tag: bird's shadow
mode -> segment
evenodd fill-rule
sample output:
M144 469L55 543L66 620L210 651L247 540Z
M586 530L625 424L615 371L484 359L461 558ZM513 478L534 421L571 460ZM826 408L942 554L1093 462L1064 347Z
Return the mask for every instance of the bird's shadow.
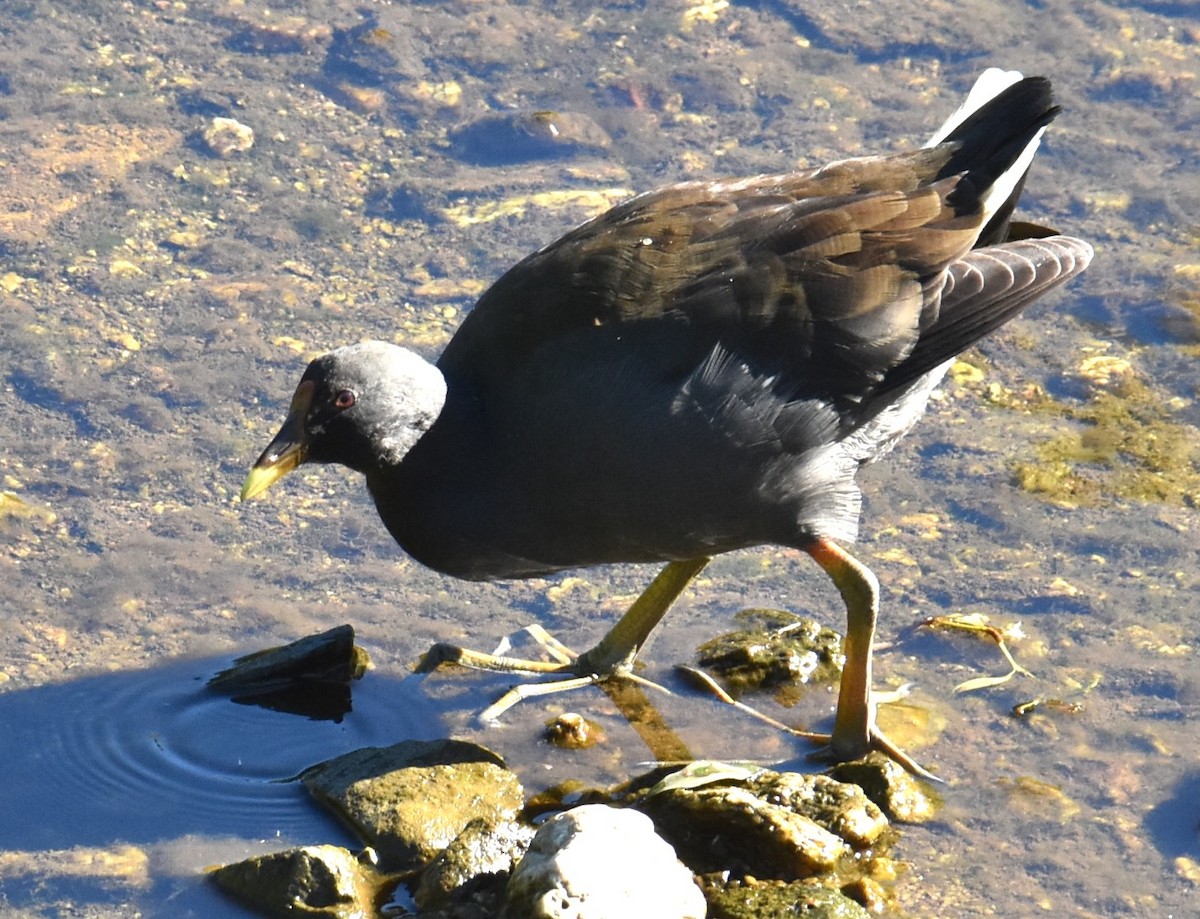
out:
M1145 817L1144 824L1152 841L1164 857L1173 859L1185 856L1196 858L1200 857L1200 771L1194 771L1180 780L1171 796L1150 810Z

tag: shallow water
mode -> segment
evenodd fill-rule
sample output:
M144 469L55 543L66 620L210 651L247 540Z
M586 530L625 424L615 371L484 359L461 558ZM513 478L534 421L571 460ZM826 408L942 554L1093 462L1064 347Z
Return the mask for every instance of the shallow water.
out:
M0 787L4 788L5 818L0 825L0 849L9 855L0 873L8 906L31 904L52 912L62 907L60 896L109 906L106 889L148 904L171 902L171 915L211 915L227 907L200 879L205 866L320 839L355 847L355 841L332 816L317 811L295 775L307 765L359 747L391 744L395 736L433 739L443 730L437 710L409 683L382 678L368 682L355 693L353 710L340 719L315 721L230 702L229 698L204 691L204 681L229 661L193 658L145 670L120 670L0 695L0 722L5 726L6 754L0 765Z
M403 682L411 662L435 639L486 645L533 619L578 648L595 639L652 573L635 567L581 572L542 582L459 584L418 568L391 543L353 476L334 469L306 470L246 507L232 501L246 470L277 425L306 358L333 345L368 337L396 338L435 355L482 288L512 262L622 195L672 179L757 172L918 145L957 104L979 70L994 64L1052 76L1063 106L1028 181L1023 215L1095 242L1098 256L1087 274L974 351L900 450L862 477L867 500L859 552L884 583L880 685L919 684L910 700L924 724L907 743L950 783L939 822L903 832L897 907L915 916L1192 914L1200 877L1197 638L1200 375L1199 30L1189 4L1083 3L853 6L819 3L544 5L292 3L282 12L231 4L107 4L19 0L5 4L0 51L0 430L0 622L0 730L18 741L0 771L0 850L0 908L30 915L210 915L216 906L194 872L255 847L342 837L278 779L351 746L450 732L475 736L510 758L532 790L572 777L609 782L650 755L599 691L525 708L498 730L475 733L467 716L503 684L491 678ZM323 629L351 621L375 662L342 726L255 711L204 695L199 683L233 656ZM644 657L648 675L675 684L668 669L749 605L794 609L841 628L841 602L810 562L794 553L768 549L719 558L660 629ZM454 129L493 111L569 112L580 143L562 155L494 169L453 146ZM662 701L663 717L696 756L791 760L801 748L688 692ZM1024 629L1010 649L1033 674L988 691L954 696L959 682L1006 668L994 645L919 627L926 616L974 612ZM610 742L587 752L554 752L536 740L545 712L568 705L603 720ZM202 134L215 115L254 127L254 147L226 158L209 156ZM1010 707L1039 695L1081 705L1014 720ZM89 875L62 851L134 853ZM833 696L820 692L786 716L800 722L827 715Z

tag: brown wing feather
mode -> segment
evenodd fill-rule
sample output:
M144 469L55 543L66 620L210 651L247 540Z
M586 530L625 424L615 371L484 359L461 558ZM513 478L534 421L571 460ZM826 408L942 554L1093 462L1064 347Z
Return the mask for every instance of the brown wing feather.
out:
M933 181L950 152L944 148L894 156L845 161L817 171L731 182L684 183L639 196L577 229L515 266L482 297L438 362L446 376L486 387L568 332L625 323L666 322L687 324L693 331L700 354L719 343L765 364L831 385L847 395L875 383L911 351L923 326L937 313L935 278L971 247L982 223L980 213L962 213L947 202L960 178L955 176Z

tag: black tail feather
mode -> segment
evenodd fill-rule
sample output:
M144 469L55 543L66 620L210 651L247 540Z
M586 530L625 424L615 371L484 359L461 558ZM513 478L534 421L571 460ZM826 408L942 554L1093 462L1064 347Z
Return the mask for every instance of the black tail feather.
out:
M1022 154L1040 131L1054 119L1062 109L1054 103L1050 80L1043 77L1029 77L1021 80L1002 91L971 114L952 130L942 143L957 145L948 161L938 174L939 178L962 174L963 178L949 197L948 202L963 214L973 212L1000 178L1017 164ZM1010 219L1025 183L1023 174L1004 201L998 206L977 241L977 246L993 245L1005 240Z

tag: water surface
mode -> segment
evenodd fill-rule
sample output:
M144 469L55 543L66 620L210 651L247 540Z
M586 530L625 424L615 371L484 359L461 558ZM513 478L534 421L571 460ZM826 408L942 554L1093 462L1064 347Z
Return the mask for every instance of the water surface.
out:
M761 172L920 145L988 65L1052 76L1063 106L1027 184L1025 217L1092 240L1098 255L1086 275L972 352L897 454L862 477L867 500L859 552L884 583L880 684L918 683L912 700L929 721L912 743L922 761L952 781L940 821L903 833L896 901L912 915L1190 915L1200 879L1197 638L1200 255L1197 251L1200 33L1190 4L1086 2L855 5L824 3L513 4L296 2L278 10L244 5L16 0L0 22L0 375L0 490L0 729L18 741L0 793L0 849L22 856L0 872L0 905L30 915L203 915L212 910L194 872L254 847L337 838L337 830L272 780L355 743L385 743L452 730L498 748L534 790L568 777L612 781L650 755L597 691L517 712L503 729L475 734L467 715L502 684L492 679L403 683L409 665L434 639L486 644L535 619L578 648L594 640L652 575L642 568L594 569L540 582L459 584L419 568L392 545L354 476L334 469L305 470L247 507L233 501L246 468L273 432L306 359L337 344L372 337L403 341L434 357L480 291L511 263L621 196L668 180ZM351 621L374 661L345 726L254 714L201 695L198 682L230 657L321 630ZM769 548L718 559L657 633L645 657L648 675L663 679L744 606L780 606L842 627L840 600L804 556ZM791 760L799 747L688 694L664 701L664 716L696 755ZM455 143L462 125L510 111L565 113L578 144L494 164ZM1009 645L1035 677L955 697L958 682L1005 668L991 645L919 627L927 616L976 612L1024 631ZM587 753L552 752L536 740L545 712L565 704L606 720L611 743ZM218 116L253 128L251 149L215 157L203 135ZM62 854L76 848L129 856L90 876ZM1079 704L1015 720L1010 707L1037 696ZM789 718L821 718L833 701L825 692ZM247 738L263 731L269 756Z

